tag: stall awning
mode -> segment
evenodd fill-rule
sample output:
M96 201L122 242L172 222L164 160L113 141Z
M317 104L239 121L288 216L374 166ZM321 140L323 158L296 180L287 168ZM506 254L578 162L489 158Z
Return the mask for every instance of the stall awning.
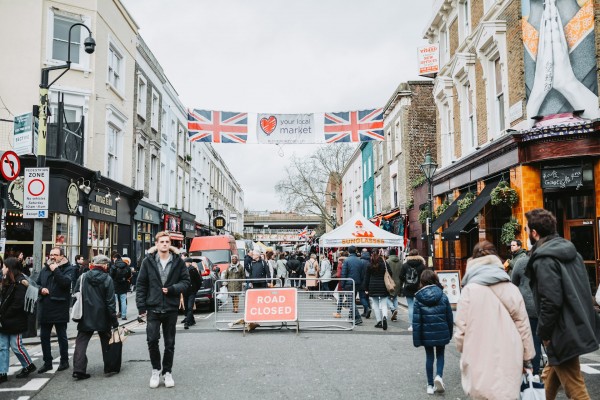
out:
M461 232L469 222L473 220L476 216L490 200L491 192L498 184L501 180L497 180L492 182L487 183L483 190L481 192L476 198L471 206L452 223L447 229L442 232L442 240L459 240Z
M463 199L466 196L467 192L464 192L459 195L459 197L452 202L448 207L440 216L436 218L432 224L432 232L436 232L445 222L456 214L458 210L458 201Z
M398 210L394 211L393 211L385 215L383 215L383 219L388 220L398 215L401 212Z

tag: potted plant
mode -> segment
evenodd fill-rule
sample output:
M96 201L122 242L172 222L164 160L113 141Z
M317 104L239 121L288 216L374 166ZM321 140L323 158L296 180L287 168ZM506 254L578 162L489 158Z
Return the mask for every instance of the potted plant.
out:
M413 208L414 206L414 200L415 199L411 198L408 203L407 206L407 210L409 210Z
M426 182L426 178L425 175L420 174L411 181L411 187L414 189L418 188Z
M503 205L507 206L512 207L518 202L518 195L515 189L511 188L508 182L504 181L501 181L496 188L493 189L491 193L491 204L495 206L498 205Z
M446 200L438 206L435 211L435 216L436 218L440 216L442 213L446 211L450 204L448 201L449 200Z
M420 210L418 219L421 224L425 224L430 215L428 206L427 206Z
M508 245L514 240L516 239L516 234L520 231L520 226L517 220L512 216L509 221L502 226L500 240L502 244Z
M468 192L463 199L459 200L457 203L458 208L457 215L460 215L470 207L473 203L476 197L475 193L469 192Z
M186 161L191 162L192 158L191 154L187 154L185 157Z

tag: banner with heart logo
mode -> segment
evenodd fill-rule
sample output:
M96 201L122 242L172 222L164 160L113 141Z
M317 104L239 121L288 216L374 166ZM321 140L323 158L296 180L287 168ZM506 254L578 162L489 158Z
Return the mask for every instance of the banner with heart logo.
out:
M258 143L269 144L294 144L315 143L317 140L314 123L314 114L258 114L257 123L257 135Z

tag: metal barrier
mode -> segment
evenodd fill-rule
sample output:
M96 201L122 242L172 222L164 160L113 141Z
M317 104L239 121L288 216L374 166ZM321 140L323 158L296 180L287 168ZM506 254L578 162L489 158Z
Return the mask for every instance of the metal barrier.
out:
M277 329L288 328L310 330L352 330L354 326L355 294L354 280L348 279L332 278L331 281L339 282L344 281L351 282L352 290L338 291L320 290L321 279L316 279L319 290L309 290L298 287L297 321L285 323L261 323L259 328ZM248 327L244 320L245 306L245 294L249 283L256 282L265 282L265 279L220 279L215 282L215 308L214 319L216 328L223 331L232 330L243 330ZM224 302L218 299L219 289L224 283L241 281L244 289L242 291L228 292ZM306 281L315 279L298 278L296 283L305 286ZM292 282L286 278L283 287L291 287ZM281 280L277 279L279 286L281 288ZM257 324L249 329L256 329Z

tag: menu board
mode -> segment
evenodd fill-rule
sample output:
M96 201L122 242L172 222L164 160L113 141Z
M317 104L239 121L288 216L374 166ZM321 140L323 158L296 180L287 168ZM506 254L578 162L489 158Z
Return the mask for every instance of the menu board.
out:
M443 291L448 298L450 304L457 304L460 298L461 289L460 280L460 270L444 270L442 271L436 271L440 282L443 287Z

